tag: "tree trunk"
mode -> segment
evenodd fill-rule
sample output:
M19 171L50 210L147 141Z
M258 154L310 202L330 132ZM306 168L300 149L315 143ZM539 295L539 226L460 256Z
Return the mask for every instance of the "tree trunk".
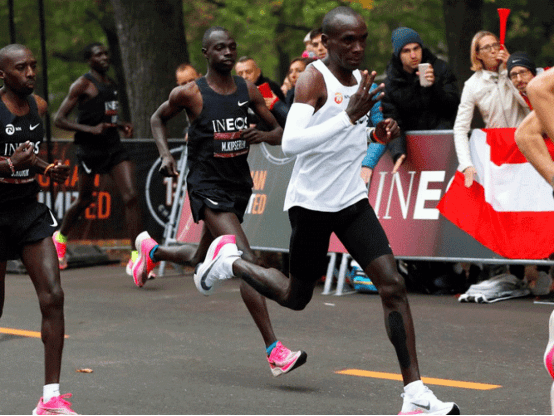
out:
M175 70L178 65L189 60L184 32L182 0L157 0L140 2L140 8L135 0L111 0L113 6L121 54L132 121L135 129L135 137L144 138L152 137L150 127L150 117L160 104L168 98L169 93L175 85ZM186 118L181 117L178 123L173 123L169 134L174 137L181 137Z
M443 0L443 8L446 27L446 35L449 58L449 64L457 78L460 91L462 90L463 84L473 73L470 69L471 65L470 54L471 41L473 37L478 31L482 30L482 18L483 0Z

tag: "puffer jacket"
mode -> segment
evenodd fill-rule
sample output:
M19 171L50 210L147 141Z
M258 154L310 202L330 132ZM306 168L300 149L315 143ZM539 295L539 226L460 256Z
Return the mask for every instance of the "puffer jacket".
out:
M431 87L422 87L419 82L419 78L415 71L411 74L404 71L399 57L393 55L387 67L385 85L385 95L382 100L383 114L385 118L394 118L401 129L401 136L393 141L388 146L394 161L402 154L406 154L405 132L411 130L424 130L449 129L453 127L460 99L456 78L444 60L438 59L428 48L423 48L422 63L430 63L434 69L435 81Z

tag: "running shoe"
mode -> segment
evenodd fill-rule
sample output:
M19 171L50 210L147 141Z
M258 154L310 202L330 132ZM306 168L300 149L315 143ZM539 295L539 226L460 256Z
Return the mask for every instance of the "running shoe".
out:
M71 408L71 403L64 399L72 397L71 392L63 395L58 396L51 399L46 403L43 402L43 398L41 397L38 403L36 408L32 412L33 415L74 415L78 414Z
M135 262L131 259L130 258L126 266L126 274L132 277L133 276L133 272L132 270ZM150 271L148 275L148 279L154 279L158 276L153 272L155 271Z
M146 230L138 235L135 242L135 246L139 254L139 256L132 267L132 273L134 282L138 287L142 287L145 283L156 264L150 257L150 253L154 247L159 244L152 238L150 236Z
M58 241L58 237L59 231L55 231L52 237L56 250L59 263L59 269L62 270L67 269L68 265L66 257L66 253L67 243L62 243Z
M402 409L399 415L431 414L440 415L460 415L460 408L454 402L443 402L437 399L433 392L428 387L424 386L424 390L415 396L411 396L405 393L401 394L404 399Z
M546 369L552 378L554 380L554 311L550 314L549 325L549 339L544 355L544 362Z
M210 295L222 280L228 279L232 277L232 273L225 269L225 261L230 258L240 258L241 253L236 246L236 239L234 235L224 235L215 239L211 244L209 248L204 262L199 264L196 268L194 275L194 281L198 291L206 296Z
M267 357L272 374L275 377L285 374L302 365L307 361L307 353L303 351L292 351L285 347L281 342L277 342L277 344L272 350L270 355Z

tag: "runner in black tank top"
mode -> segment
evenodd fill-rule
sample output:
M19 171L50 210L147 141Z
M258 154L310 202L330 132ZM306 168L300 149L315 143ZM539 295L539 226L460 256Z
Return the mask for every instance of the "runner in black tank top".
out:
M151 118L152 131L162 158L160 172L166 176L177 177L176 164L168 149L165 125L168 121L185 109L192 123L189 134L188 175L189 197L195 221L204 220L201 239L198 246L161 247L145 232L140 234L136 245L141 257L132 273L138 287L144 284L148 273L158 261L170 261L185 265L196 266L205 256L210 243L223 234L234 234L238 245L244 257L258 264L262 263L251 249L240 223L252 191L252 181L249 168L246 160L250 145L258 143L280 144L282 130L266 106L263 98L254 84L230 75L236 60L236 43L225 29L216 26L204 33L203 52L208 62L207 77L174 89L171 93L168 101L162 104ZM270 322L265 299L246 284L241 284L241 295L264 340L270 368L274 376L284 374L306 362L306 353L301 351L291 351L278 342ZM248 128L247 111L249 105L259 117L271 127L271 131L264 132Z
M127 151L120 140L118 129L122 131L126 137L132 137L132 124L119 121L117 87L114 81L108 77L109 61L107 49L98 42L85 47L85 57L90 67L90 72L80 77L71 85L69 93L62 103L55 117L56 127L75 132L76 155L79 168L79 193L77 198L65 213L60 229L54 236L60 266L63 270L68 264L65 254L68 237L83 212L94 200L94 181L96 174L109 174L122 196L125 210L125 226L132 246L141 227L141 215L132 162ZM138 254L132 250L126 273L131 274L132 265ZM77 121L70 120L69 115L75 107L79 112Z
M43 393L33 414L74 414L70 403L60 396L59 386L64 335L64 295L61 287L59 270L56 260L56 253L51 237L58 223L47 206L37 201L38 186L34 178L39 173L58 183L64 182L69 175L70 167L57 162L49 164L37 156L44 131L41 117L46 114L47 104L42 98L32 95L36 77L36 61L31 51L24 46L15 44L0 49L0 76L4 84L0 91L0 316L2 316L5 294L5 280L7 260L20 258L32 281L38 297L42 317L41 336L44 346L45 368L45 383ZM6 406L6 412L11 413Z

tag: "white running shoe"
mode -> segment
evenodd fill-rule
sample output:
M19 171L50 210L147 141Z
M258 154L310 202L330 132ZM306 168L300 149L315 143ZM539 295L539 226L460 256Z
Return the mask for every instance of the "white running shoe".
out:
M232 271L229 271L229 266L225 264L227 259L232 258L239 259L242 253L238 249L236 245L236 239L234 235L224 235L215 239L211 244L209 248L204 262L199 264L196 268L194 276L194 282L199 292L207 296L212 294L221 281L228 279L232 277Z
M456 404L452 402L443 402L437 399L431 390L424 385L424 390L415 396L410 396L405 393L401 394L404 400L401 412L398 414L401 415L428 414L441 415L460 415L460 410Z

